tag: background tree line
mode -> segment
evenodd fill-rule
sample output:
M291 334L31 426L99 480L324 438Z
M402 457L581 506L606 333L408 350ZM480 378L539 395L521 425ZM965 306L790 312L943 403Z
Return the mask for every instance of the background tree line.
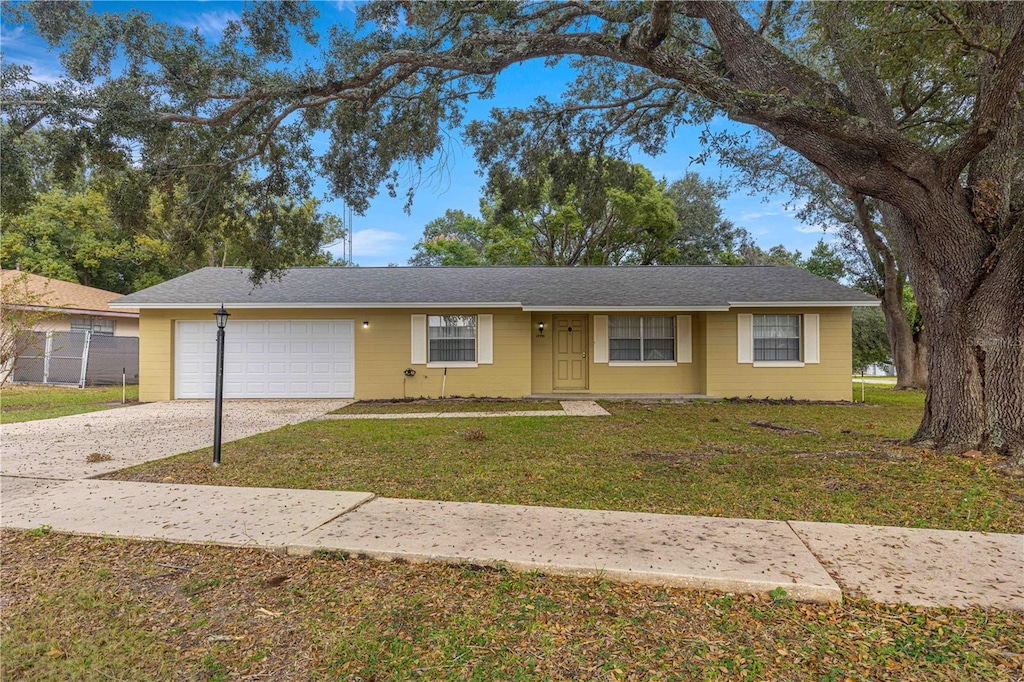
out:
M196 189L186 182L155 184L152 175L128 163L111 168L95 160L95 153L57 129L45 127L18 135L4 124L0 129L5 152L0 177L0 266L123 293L130 293L205 266L257 266L269 270L296 265L340 265L326 249L345 235L342 220L322 210L318 201L309 196L261 202L252 194L253 186L247 172L231 178L205 199L202 216L196 216L189 193Z

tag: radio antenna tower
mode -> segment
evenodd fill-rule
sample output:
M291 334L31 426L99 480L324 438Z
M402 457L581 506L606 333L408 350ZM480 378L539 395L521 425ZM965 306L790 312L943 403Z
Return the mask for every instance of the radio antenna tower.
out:
M346 237L345 260L348 265L354 265L353 250L353 212L351 208L346 205L344 209L345 217L343 221L346 226Z

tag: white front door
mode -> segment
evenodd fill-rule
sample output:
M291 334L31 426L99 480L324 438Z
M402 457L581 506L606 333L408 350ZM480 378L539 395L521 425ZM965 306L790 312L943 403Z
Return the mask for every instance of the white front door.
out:
M354 398L354 322L350 320L233 321L229 319L225 332L224 394L227 398ZM216 326L214 321L179 321L176 328L175 359L175 398L214 398L216 367Z

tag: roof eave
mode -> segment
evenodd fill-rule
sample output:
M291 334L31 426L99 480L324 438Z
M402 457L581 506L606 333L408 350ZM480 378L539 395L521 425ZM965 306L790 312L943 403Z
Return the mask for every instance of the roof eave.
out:
M139 312L133 312L137 306L123 306L126 310L122 311L104 310L93 309L49 306L15 305L3 304L13 310L40 311L45 313L98 316L104 316L120 318L138 318Z
M878 307L882 303L878 300L858 300L854 301L786 301L764 302L729 302L729 308L771 308L794 307Z
M654 306L632 305L591 305L583 306L527 305L517 302L373 302L299 303L277 302L258 303L224 302L224 307L230 309L271 309L276 308L305 309L435 309L496 308L512 308L530 312L604 312L608 311L627 312L726 312L733 308L837 307L878 307L881 301L873 300L852 301L783 301L761 302L731 302L727 305L690 306L686 305L660 305ZM137 302L129 304L110 303L112 308L151 309L175 309L214 310L220 307L221 303L150 303Z
M527 312L548 312L561 313L584 312L714 312L728 311L728 306L648 306L630 305L626 306L616 305L561 306L553 305L528 305L521 308Z
M314 303L271 302L257 303L248 302L244 303L224 301L223 303L169 303L137 302L120 305L112 303L110 307L119 307L139 309L217 309L222 305L227 309L273 309L277 308L300 309L393 309L416 308L522 308L522 304L517 302L407 302L396 303L374 302L336 302Z

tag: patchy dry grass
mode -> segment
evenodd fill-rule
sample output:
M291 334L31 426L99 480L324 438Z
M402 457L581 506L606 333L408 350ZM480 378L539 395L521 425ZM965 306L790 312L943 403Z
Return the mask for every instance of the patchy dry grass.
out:
M121 406L122 390L120 386L78 388L41 385L8 385L0 389L0 423L11 423L59 417L102 410ZM138 403L138 386L128 386L126 390L128 404Z
M539 411L562 410L558 401L536 400L465 399L455 399L433 400L417 399L415 400L385 400L361 401L335 411L332 414L405 414L428 413L489 412L495 413L521 411Z
M924 398L920 392L897 392L870 388L868 405L747 402L714 402L682 404L604 402L612 416L593 418L547 417L483 419L335 420L304 423L224 445L222 468L209 467L209 450L190 453L110 474L109 478L203 484L371 491L381 496L770 519L783 519L1019 533L1024 525L1024 497L1019 482L997 471L995 458L967 459L944 456L902 445L917 426ZM786 432L753 424L768 423L794 429Z
M1024 674L1024 614L883 606L862 601L826 606L795 603L784 598L741 596L436 565L410 565L324 556L300 559L247 550L93 539L51 534L4 531L0 582L3 586L3 679L62 680L390 679L713 680L760 679L809 680L1015 680Z

